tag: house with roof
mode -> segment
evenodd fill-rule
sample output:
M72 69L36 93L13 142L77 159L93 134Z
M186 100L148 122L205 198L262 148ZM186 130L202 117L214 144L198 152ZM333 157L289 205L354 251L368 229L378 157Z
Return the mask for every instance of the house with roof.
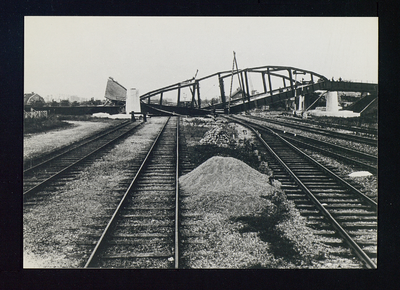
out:
M40 107L44 105L45 104L45 100L39 95L33 92L29 93L24 94L24 107Z

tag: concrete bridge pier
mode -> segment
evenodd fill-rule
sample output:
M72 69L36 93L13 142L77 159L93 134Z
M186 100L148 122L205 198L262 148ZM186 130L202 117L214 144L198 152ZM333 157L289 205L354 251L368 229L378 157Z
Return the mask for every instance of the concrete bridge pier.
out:
M296 110L298 111L302 111L302 113L305 109L305 96L301 95L300 94L297 98L297 103Z
M337 112L339 111L338 96L338 92L336 91L328 91L326 97L326 111L329 112Z

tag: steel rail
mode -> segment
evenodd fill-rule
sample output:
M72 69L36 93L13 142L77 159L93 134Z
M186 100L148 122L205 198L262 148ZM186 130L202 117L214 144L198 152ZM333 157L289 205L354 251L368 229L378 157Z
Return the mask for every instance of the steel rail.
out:
M318 200L315 196L303 183L296 175L286 164L275 152L262 137L260 133L249 125L239 121L243 125L250 129L255 133L257 137L264 145L267 149L281 165L285 170L294 180L310 198L311 200L318 209L331 223L338 233L356 254L358 258L360 258L367 268L374 269L378 267L349 235L336 220L322 204ZM274 135L288 144L288 142L282 138L276 133L272 131L269 131ZM302 155L306 155L302 151L298 150ZM238 121L233 118L229 117L227 118L236 121ZM376 204L374 201L370 200L371 201Z
M304 147L313 149L321 152L327 155L333 156L339 159L341 159L353 164L355 164L366 169L374 174L377 174L377 167L365 163L342 155L333 151L330 151L314 145L310 144L310 142L328 147L338 151L345 152L354 156L357 156L365 160L371 161L377 164L377 157L373 155L365 153L348 148L312 138L293 133L286 132L286 131L281 129L271 128L266 125L261 125L250 122L256 126L260 126L262 128L267 128L277 133L282 137L289 141L302 145ZM287 136L292 135L297 138ZM297 139L302 139L302 141Z
M127 197L130 193L140 174L142 170L146 164L155 146L158 142L161 135L170 119L169 117L155 139L147 154L138 170L128 188L125 192L122 198L113 214L103 232L96 244L96 245L85 265L84 268L88 268L96 261L95 259L97 255L99 250L104 244L105 239L109 232L109 231L114 225L117 220L117 216L120 210L125 202Z
M104 132L100 132L100 135L94 134L93 136L89 136L87 141L86 139L83 143L77 144L70 144L71 147L65 151L58 154L41 162L26 169L22 172L25 174L45 164L50 162L55 159L67 154L81 147L97 140L109 134L118 130L123 127L127 126L130 122L131 121L126 121ZM66 148L60 148L60 150L64 149Z
M349 157L344 156L332 151L327 150L320 147L316 146L310 144L299 140L293 137L283 136L281 134L281 137L291 142L299 144L304 147L312 149L323 153L326 155L332 156L343 160L361 167L376 175L377 173L377 167L351 158ZM348 148L346 148L339 146L335 147L336 145L331 144L324 142L326 146L342 150ZM316 143L320 141L318 140L310 139ZM361 152L353 151L357 154ZM347 151L352 153L353 150L349 150L351 151ZM375 160L377 164L377 160L375 156ZM306 138L308 138L304 140L307 140L309 138L305 137ZM370 156L372 155L367 155Z
M175 178L176 182L175 199L175 269L179 268L179 237L179 126L180 120L179 116L177 121L176 136L176 174Z
M269 128L264 128L259 125L255 125L257 126L262 130L270 131L271 133L279 138L283 141L289 146L296 151L301 155L311 161L311 162L319 167L330 175L335 179L339 181L346 187L358 195L366 201L372 208L376 209L377 207L377 203L373 200L368 197L353 186L323 165L316 160L312 158L312 157L305 153L275 132ZM244 122L239 122L242 121L235 118L229 117L233 120L238 122L245 126L246 126L257 132L257 136L260 136L259 135L258 131L257 131L249 125Z
M306 141L310 141L318 144L330 147L337 150L344 151L355 156L357 156L363 159L371 161L375 163L377 163L377 157L373 155L359 151L339 145L338 145L315 139L311 137L304 136L300 134L292 133L286 131L281 129L271 128L266 125L262 125L251 122L252 123L256 125L265 127L270 129L276 132L281 132L285 134L291 134L297 137ZM317 148L316 146L315 149Z
M262 121L273 123L278 125L285 126L293 128L297 128L305 130L314 133L324 135L330 137L335 136L342 139L366 144L373 146L377 146L377 142L379 141L375 139L358 136L354 136L337 132L335 132L328 130L319 128L319 129L315 128L311 128L307 126L292 124L287 122L279 121L253 116L249 117L255 119Z
M62 169L40 183L31 188L23 193L23 199L25 200L31 194L37 190L42 187L47 183L60 175L69 169L78 164L90 156L96 153L108 145L123 137L129 133L134 129L138 127L136 126L127 131L111 140L94 150L89 153L83 157L67 166Z
M318 126L325 126L334 128L339 129L351 131L358 133L363 133L373 135L377 136L376 135L378 134L378 130L373 128L369 128L357 126L348 126L348 127L343 125L335 124L307 119L297 119L294 121L305 123L307 123ZM289 117L280 115L279 118L282 119L289 121L293 121L293 119Z

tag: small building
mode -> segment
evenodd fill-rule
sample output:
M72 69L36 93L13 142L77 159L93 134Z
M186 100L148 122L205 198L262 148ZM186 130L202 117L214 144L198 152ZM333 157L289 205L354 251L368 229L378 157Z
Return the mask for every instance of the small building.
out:
M39 107L44 105L45 104L45 100L39 95L33 92L32 93L28 93L24 94L24 106L35 107Z

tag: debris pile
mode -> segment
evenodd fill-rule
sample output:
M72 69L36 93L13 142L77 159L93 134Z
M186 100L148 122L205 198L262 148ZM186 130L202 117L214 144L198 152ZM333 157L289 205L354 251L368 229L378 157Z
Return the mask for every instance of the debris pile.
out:
M200 140L200 144L212 144L224 147L228 147L230 140L228 133L223 126L216 126L205 133L204 137Z

